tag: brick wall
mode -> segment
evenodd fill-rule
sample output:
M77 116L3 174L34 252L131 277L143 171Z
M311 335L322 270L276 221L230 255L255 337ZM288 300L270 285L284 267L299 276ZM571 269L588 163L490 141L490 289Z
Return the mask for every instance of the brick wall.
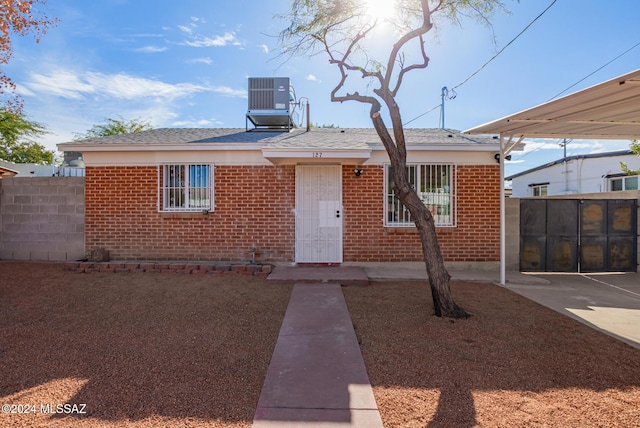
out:
M360 177L355 177L353 170L356 166L344 166L343 171L343 202L345 214L344 233L344 260L365 262L386 261L422 261L422 252L418 233L415 228L384 228L384 212L383 201L384 187L382 166L358 167L365 170ZM500 207L499 190L499 166L457 166L457 227L442 227L437 229L441 250L446 261L460 262L499 261L500 252L499 231L499 213Z
M84 179L73 177L7 177L0 180L0 259L29 260L45 260L58 261L78 259L84 257Z
M250 260L252 247L257 247L257 261L288 262L294 261L295 235L295 166L216 166L214 175L215 189L215 210L207 215L200 213L159 213L157 209L158 181L157 167L87 167L86 176L86 238L88 250L103 247L109 250L113 259L152 260ZM344 261L354 262L383 261L422 261L421 247L416 228L383 228L383 170L381 166L357 166L365 171L359 178L354 175L354 165L344 165L343 172L344 238ZM444 260L460 262L499 261L499 167L493 166L457 166L457 227L437 229Z
M206 215L199 213L160 213L157 206L158 186L158 167L86 167L87 192L86 237L88 250L103 247L110 251L112 259L153 260L251 260L253 246L257 248L256 259L260 261L292 261L294 254L295 220L293 210L295 203L295 167L247 166L216 166L214 174L215 198L215 210Z

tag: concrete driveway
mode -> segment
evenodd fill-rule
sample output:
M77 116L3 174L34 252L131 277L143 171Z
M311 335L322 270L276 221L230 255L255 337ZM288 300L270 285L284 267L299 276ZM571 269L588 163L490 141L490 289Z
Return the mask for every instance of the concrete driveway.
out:
M640 273L590 274L581 274L537 273L526 275L539 280L526 283L508 282L506 287L517 293L577 320L640 349Z

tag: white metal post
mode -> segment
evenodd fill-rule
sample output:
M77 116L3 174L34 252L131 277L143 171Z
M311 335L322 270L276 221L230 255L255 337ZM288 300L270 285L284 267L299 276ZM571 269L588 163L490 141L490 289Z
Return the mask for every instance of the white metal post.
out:
M504 286L506 283L506 241L506 229L505 225L506 221L505 216L505 199L504 184L505 172L504 168L505 156L505 146L504 137L501 133L500 138L500 157L499 161L500 167L500 284Z

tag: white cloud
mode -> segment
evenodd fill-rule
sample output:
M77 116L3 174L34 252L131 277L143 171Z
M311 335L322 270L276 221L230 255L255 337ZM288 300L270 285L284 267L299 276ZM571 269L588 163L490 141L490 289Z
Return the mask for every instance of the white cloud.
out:
M309 74L306 78L306 80L311 81L320 82L320 81L315 75L311 74Z
M191 118L187 120L175 121L170 124L175 127L185 127L189 128L196 127L210 127L224 125L221 121L214 119L204 119L196 120Z
M577 140L567 140L567 155L593 153L599 153L611 151L623 150L629 147L629 141L593 140L575 139ZM524 155L534 151L549 150L562 151L561 139L550 140L546 139L529 139L524 141L525 147L524 152L513 152L513 156Z
M136 52L147 53L157 53L166 51L168 49L165 47L153 46L149 45L151 46L143 46L145 47L135 49Z
M209 65L213 63L213 61L211 58L207 57L202 57L200 58L195 58L187 61L187 63L191 63L192 64L197 63L201 63Z
M264 53L269 53L269 47L265 44L261 44L263 45L258 45L258 47L263 49Z
M108 98L129 100L151 98L167 100L171 100L201 92L211 92L233 97L246 97L246 90L234 89L224 86L216 86L208 87L191 83L179 83L175 84L129 75L125 73L109 74L94 72L77 73L67 70L57 70L48 74L32 73L26 81L21 84L21 93L28 96L37 96L41 94L51 95L63 98L77 100L90 96L97 98L108 97Z
M192 28L186 27L188 26L178 25L178 28L183 32L188 34L192 34L193 31Z
M221 36L210 37L198 36L194 36L191 41L186 41L185 44L192 47L220 47L229 45L240 46L241 44L239 40L235 36L234 32L227 32Z
M234 89L224 86L218 86L210 88L211 91L218 94L233 97L248 98L247 91L243 89Z

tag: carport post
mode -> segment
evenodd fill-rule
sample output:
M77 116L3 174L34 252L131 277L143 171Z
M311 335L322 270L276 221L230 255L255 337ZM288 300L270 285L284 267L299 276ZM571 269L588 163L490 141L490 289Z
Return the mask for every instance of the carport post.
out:
M506 285L506 229L505 195L504 187L505 175L505 170L504 166L505 158L505 148L504 135L500 133L500 155L499 159L500 173L500 285Z
M504 181L505 179L505 169L504 164L506 156L517 146L521 143L524 138L524 135L520 136L516 142L512 142L514 136L510 134L508 141L505 142L505 136L501 132L500 137L500 153L499 157L500 173L500 285L506 285L506 217Z

